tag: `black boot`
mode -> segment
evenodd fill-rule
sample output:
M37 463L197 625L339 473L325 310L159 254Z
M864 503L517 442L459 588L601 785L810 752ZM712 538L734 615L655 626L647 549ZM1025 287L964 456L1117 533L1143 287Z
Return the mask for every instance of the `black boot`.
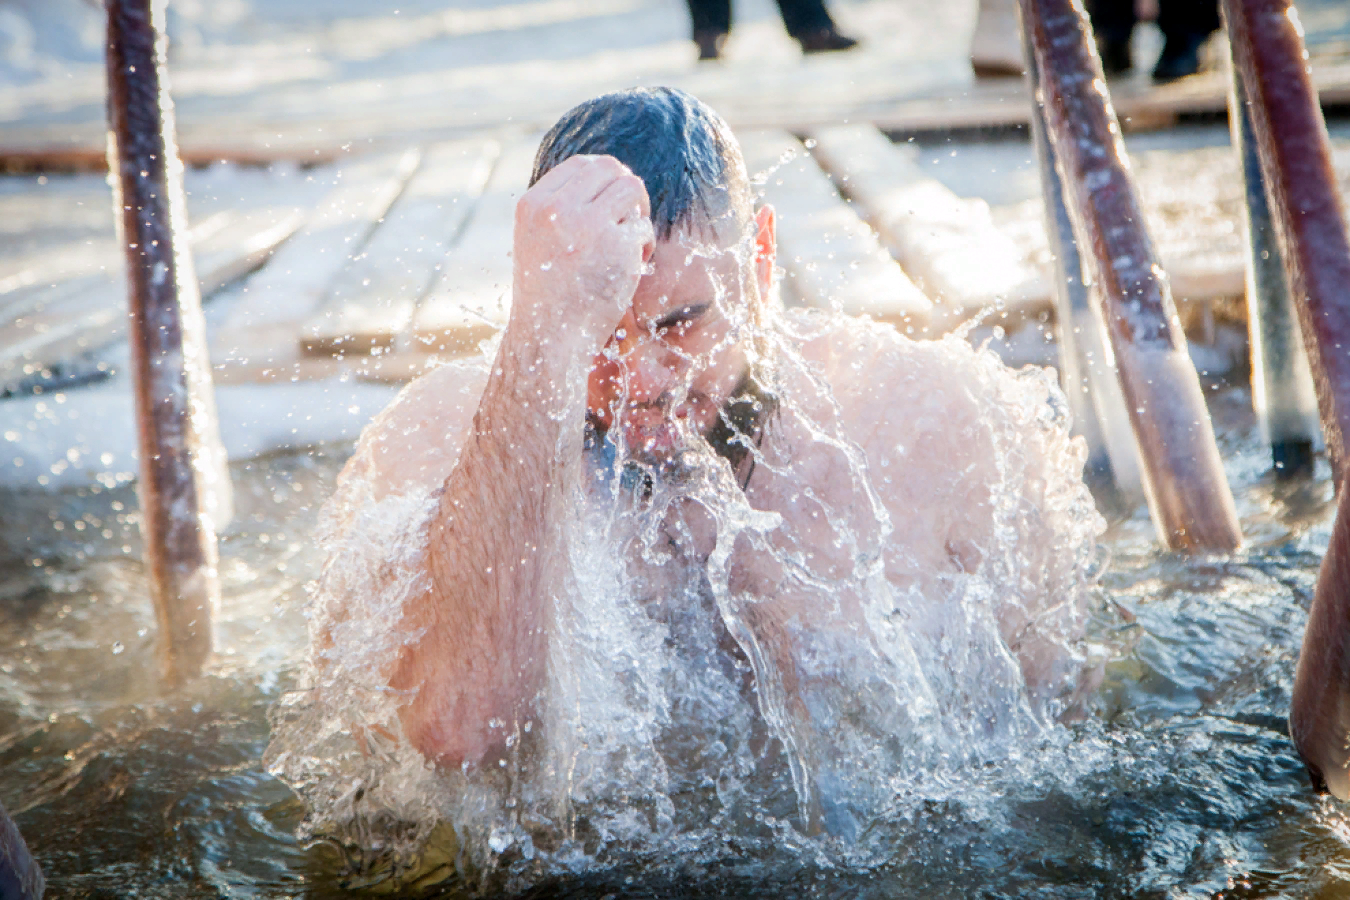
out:
M1200 69L1199 50L1207 37L1207 34L1185 33L1178 35L1171 35L1166 38L1162 52L1152 74L1153 80L1159 83L1167 83L1196 73Z
M719 60L728 35L727 32L721 31L701 31L694 34L694 40L699 49L699 61Z
M849 50L857 46L859 42L855 39L842 34L834 26L804 32L796 36L804 54L811 54Z

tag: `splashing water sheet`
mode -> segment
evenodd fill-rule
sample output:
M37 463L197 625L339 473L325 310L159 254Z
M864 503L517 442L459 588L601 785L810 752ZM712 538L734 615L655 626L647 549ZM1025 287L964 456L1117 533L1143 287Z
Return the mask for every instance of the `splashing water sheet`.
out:
M170 695L153 680L153 633L130 486L71 488L58 493L5 489L0 625L0 794L48 875L49 896L327 897L362 886L419 895L671 893L827 896L1134 896L1181 895L1306 896L1344 887L1349 829L1341 806L1312 796L1283 726L1307 601L1330 527L1328 473L1294 488L1269 479L1245 392L1232 388L1211 395L1250 548L1234 556L1188 558L1156 550L1145 510L1107 535L1080 478L1084 448L1067 437L1066 404L1047 369L1011 370L958 337L918 344L880 326L827 313L781 312L755 329L757 379L776 398L745 489L726 461L680 423L670 456L654 459L616 439L589 447L560 541L568 575L550 588L546 682L533 719L499 722L502 754L454 771L430 765L404 738L388 673L415 637L403 625L404 604L428 586L423 566L437 486L455 462L492 357L446 365L407 388L358 443L235 463L237 519L222 541L223 600L216 658L203 679Z

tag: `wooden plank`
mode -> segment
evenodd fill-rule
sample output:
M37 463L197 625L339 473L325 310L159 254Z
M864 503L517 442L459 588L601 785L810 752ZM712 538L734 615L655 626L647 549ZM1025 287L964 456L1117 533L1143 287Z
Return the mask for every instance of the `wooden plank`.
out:
M205 103L179 103L178 115L181 155L191 165L227 160L249 165L281 160L310 164L344 159L354 144L371 151L447 139L494 127L547 128L566 104L532 95L494 92L480 100L467 91L438 102L403 103L394 108L371 99L336 105L304 118L257 114L248 96L221 109ZM799 132L842 123L871 123L884 130L910 133L1028 125L1031 106L1021 79L983 79L947 84L936 90L886 92L825 77L820 87L792 80L790 91L766 76L746 82L754 90L719 88L698 72L675 80L711 102L735 129L776 128ZM0 124L0 171L16 172L49 169L105 170L105 128L101 121L54 124L10 120ZM1112 99L1125 128L1157 127L1185 114L1224 114L1227 88L1221 71L1208 71L1165 85L1153 85L1146 74L1111 81ZM1350 60L1325 56L1312 59L1313 78L1323 106L1350 104ZM325 95L340 98L352 95L339 84L325 83ZM569 100L585 96L578 85L575 95L563 92ZM596 93L611 83L596 81Z
M0 360L16 353L29 352L44 345L43 336L51 332L67 334L87 331L84 316L106 305L122 308L125 301L123 265L115 242L96 239L58 246L52 253L41 255L35 265L0 283ZM234 216L222 212L211 216L189 230L187 238L194 250L219 233Z
M908 133L1028 125L1031 107L1021 79L985 79L957 88L945 88L926 95L901 98L881 109L851 111L853 115L831 120L868 121L883 130ZM1144 72L1130 79L1113 79L1109 84L1112 100L1125 130L1144 130L1172 124L1179 115L1226 113L1226 75L1221 71L1207 71L1164 85L1154 85ZM1312 61L1314 81L1323 107L1350 104L1350 61L1317 59Z
M753 182L763 184L763 198L777 209L778 260L787 272L795 293L808 305L836 309L851 315L868 315L916 334L926 329L933 312L933 303L917 288L878 241L875 234L841 198L830 181L796 139L782 131L746 132L739 136Z
M80 175L5 179L4 193L0 198L0 323L40 304L43 295L65 282L121 268L121 259L116 239L110 188L105 177Z
M126 288L121 271L74 279L54 303L0 326L0 386L11 388L27 377L36 376L76 356L107 346L123 337L127 327ZM204 298L260 267L301 224L304 215L296 211L278 222L270 211L229 217L228 221L199 236L192 250Z
M111 284L121 285L122 261L115 241L97 238L58 245L49 252L37 255L33 262L6 278L0 278L0 324L23 327L19 320L30 321L36 316L60 314L82 298L104 290ZM195 247L219 232L233 217L231 213L219 212L199 222L188 231L187 240Z
M121 273L123 260L115 237L111 195L106 179L87 175L13 179L5 185L7 193L0 197L0 324L40 309L54 308L70 297L98 290L109 272ZM285 168L272 170L220 166L185 172L189 219L193 224L188 238L195 245L240 216L249 216L260 233L293 217L300 208L313 206L322 195L313 179L302 172Z
M396 154L387 154L356 160L340 169L335 185L303 227L247 285L211 341L213 360L234 356L246 358L254 353L253 336L259 328L284 325L291 329L293 341L303 322L321 305L331 285L355 255L359 254L373 231L403 189L420 162L421 152L415 149Z
M1012 240L996 228L985 201L964 199L920 170L912 147L895 145L873 126L836 126L812 132L815 159L830 173L841 190L855 202L866 221L873 226L892 255L934 303L932 330L944 333L982 309L995 304L1014 311L1043 309L1049 300L1049 285L1040 272L1029 264Z
M494 139L473 139L436 145L426 151L420 167L362 252L337 279L321 309L305 324L300 339L301 351L309 355L338 355L391 349L397 336L408 328L417 304L431 286L446 255L483 188L501 147Z
M73 278L105 271L116 262L116 243L114 239L103 234L87 235L71 228L71 234L64 239L58 238L26 254L15 253L0 263L0 307L6 302L5 298L17 292L53 284Z
M221 129L222 123L201 123L188 121L187 128L188 144L180 146L180 157L185 166L205 166L217 163L231 163L243 166L263 166L279 162L310 166L335 163L346 157L353 140L347 137L337 140L308 135L290 135L271 129L266 133ZM106 128L100 121L57 125L29 125L13 121L0 128L0 174L58 171L106 172Z
M441 354L425 352L419 349L407 349L342 356L313 356L303 354L289 332L277 333L273 352L265 355L266 359L224 359L213 364L213 382L218 385L273 383L288 383L334 379L353 379L370 382L392 384L406 383L454 357L468 355L461 353Z
M463 234L447 256L437 282L418 309L412 327L416 343L428 352L457 355L474 352L480 343L504 327L509 312L512 275L511 255L515 205L528 184L540 135L531 134L507 143L469 220Z

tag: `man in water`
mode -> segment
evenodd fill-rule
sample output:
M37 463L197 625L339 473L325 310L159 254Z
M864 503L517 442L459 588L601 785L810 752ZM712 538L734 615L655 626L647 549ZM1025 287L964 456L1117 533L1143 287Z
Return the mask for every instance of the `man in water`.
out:
M775 211L755 204L738 144L717 114L679 90L640 89L599 97L572 110L543 138L530 187L516 207L511 315L489 366L439 368L411 385L364 433L330 508L332 539L314 616L313 691L369 741L412 747L444 773L503 767L527 735L559 745L624 704L662 735L693 729L698 740L650 739L667 757L730 754L731 722L749 708L755 760L778 758L801 796L804 815L836 833L856 831L862 781L875 781L884 800L888 773L925 751L950 759L939 730L968 753L982 741L1021 736L1061 715L1079 688L1093 542L1102 524L1080 479L1084 449L1067 435L1062 399L1045 371L1015 374L958 338L918 343L868 321L778 308L774 299ZM576 748L630 740L646 725L627 725L572 741L566 790L575 790ZM379 696L388 719L345 706L354 695ZM847 764L867 768L867 780L847 775Z

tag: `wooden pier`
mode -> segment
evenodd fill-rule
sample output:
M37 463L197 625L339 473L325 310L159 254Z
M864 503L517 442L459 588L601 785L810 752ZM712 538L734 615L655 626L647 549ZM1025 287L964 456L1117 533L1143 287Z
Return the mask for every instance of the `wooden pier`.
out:
M311 169L220 166L187 172L193 248L208 304L213 362L218 383L348 377L384 381L405 381L443 359L473 352L503 325L509 302L512 208L527 181L538 133L499 132L386 152L357 154ZM921 170L914 147L894 143L873 126L837 126L807 132L805 141L783 130L741 131L741 139L765 200L780 210L784 301L791 305L831 307L888 321L915 335L937 336L982 313L984 322L1014 332L1026 322L1050 322L1049 258L1038 202L994 206L961 196ZM0 201L0 221L28 223L27 238L0 255L0 381L11 394L97 371L108 349L124 339L124 288L104 183L98 175L12 176ZM1227 147L1139 154L1136 163L1146 214L1167 271L1201 341L1217 315L1240 315L1243 271L1237 162ZM1343 189L1350 185L1349 146L1337 160Z
M216 384L343 378L400 383L448 358L474 352L502 326L509 303L511 222L541 131L575 101L625 84L664 83L686 88L718 109L737 130L765 200L779 208L784 302L869 315L917 336L939 336L978 316L986 329L1002 327L1015 361L1054 362L1053 344L1035 334L1017 343L1019 328L1052 322L1049 255L1038 196L982 198L955 190L927 151L896 136L956 129L950 151L963 152L960 130L1025 124L1032 106L1021 78L972 81L964 56L969 23L950 33L940 29L974 10L926 10L929 34L914 34L914 4L859 0L835 4L842 26L868 39L858 53L803 60L766 10L750 2L722 64L694 65L681 5L653 0L539 1L337 22L324 32L321 54L291 60L281 38L237 47L228 79L226 47L171 61L180 143L186 161L192 246L203 285ZM65 80L0 91L0 195L0 391L11 396L94 380L117 366L125 328L124 283L104 176L101 81L76 66ZM1148 223L1194 339L1214 343L1216 322L1243 315L1242 193L1237 160L1227 145L1142 152L1133 158ZM1218 68L1170 85L1152 86L1142 72L1111 87L1125 129L1167 125L1181 115L1221 113L1227 88ZM1326 106L1350 102L1350 52L1335 34L1321 45L1310 39L1315 83ZM457 49L469 62L404 67L399 57L429 46ZM564 63L546 64L510 41L556 37ZM1350 167L1349 147L1336 161L1344 190ZM1031 150L1008 140L1012 158Z

